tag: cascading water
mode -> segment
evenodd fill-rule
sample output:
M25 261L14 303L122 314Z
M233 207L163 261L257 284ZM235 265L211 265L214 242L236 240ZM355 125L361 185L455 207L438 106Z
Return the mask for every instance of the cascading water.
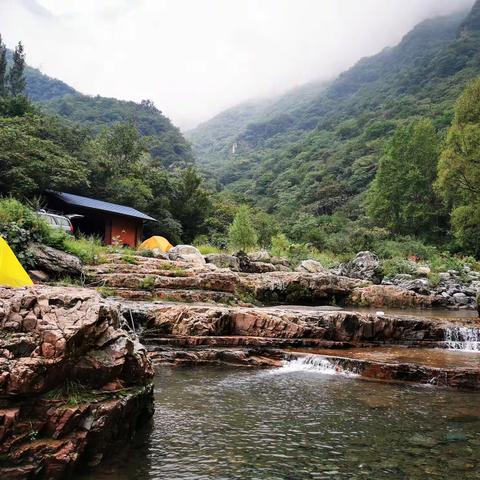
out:
M455 350L459 350L469 352L480 352L480 329L477 329L465 327L450 327L445 330L445 342L448 349Z
M312 371L328 375L358 376L357 374L344 368L337 359L329 359L319 355L306 355L292 360L285 361L282 367L271 371L274 374L279 374L300 371Z

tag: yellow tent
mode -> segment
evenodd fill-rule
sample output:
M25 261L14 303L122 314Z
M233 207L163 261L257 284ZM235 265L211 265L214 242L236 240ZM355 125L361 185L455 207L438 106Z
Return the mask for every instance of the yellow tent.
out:
M26 272L5 240L0 237L0 285L15 287L20 287L33 284L33 283Z
M168 252L173 246L167 239L161 236L152 236L146 240L141 244L137 247L141 250L150 250L159 249L163 252Z

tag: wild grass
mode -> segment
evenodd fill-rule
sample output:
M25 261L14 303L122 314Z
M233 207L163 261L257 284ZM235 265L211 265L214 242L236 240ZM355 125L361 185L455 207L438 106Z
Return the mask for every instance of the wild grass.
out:
M87 387L77 380L66 379L64 384L46 393L43 397L49 400L57 400L62 401L68 405L78 405L86 402L95 397L90 388Z
M155 277L151 275L149 275L140 280L138 286L139 289L144 290L150 291L154 290L155 286Z
M99 264L105 262L105 256L108 251L106 247L102 246L101 240L97 237L89 236L91 237L81 236L78 238L69 238L64 241L64 250L80 258L81 261L86 264L93 265Z
M219 247L207 243L203 244L199 244L194 246L199 250L202 255L212 254L229 253L229 251L220 249Z

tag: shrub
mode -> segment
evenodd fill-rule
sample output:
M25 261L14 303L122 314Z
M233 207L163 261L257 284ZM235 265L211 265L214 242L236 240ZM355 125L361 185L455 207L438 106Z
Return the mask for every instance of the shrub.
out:
M381 261L381 267L383 275L390 278L398 274L407 274L414 275L417 270L417 266L415 263L405 259L397 258L392 258Z
M89 237L82 236L76 239L70 238L65 239L63 248L67 252L77 256L86 264L98 264L104 262L104 255L106 252L106 248L102 246L100 239L94 236Z
M207 243L204 244L196 245L195 245L202 255L213 254L221 253L225 253L225 251L218 247Z
M138 252L139 255L146 258L154 258L155 256L153 250L142 250Z
M0 200L0 235L5 239L12 249L23 266L28 268L34 266L34 259L28 249L29 243L41 243L58 248L62 246L67 236L62 230L52 228L32 210L13 198L4 198Z
M252 249L257 245L258 237L252 223L252 219L251 212L248 206L244 205L238 209L238 212L229 228L229 243L234 249L238 249L246 252L247 251Z
M151 275L145 277L139 281L139 283L138 288L144 290L150 291L154 290L155 286L155 277Z

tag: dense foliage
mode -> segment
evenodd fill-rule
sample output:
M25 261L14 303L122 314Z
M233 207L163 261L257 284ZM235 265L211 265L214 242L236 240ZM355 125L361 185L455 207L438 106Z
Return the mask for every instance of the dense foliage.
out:
M292 240L340 252L374 244L378 239L371 239L376 234L391 242L396 236L417 237L453 249L473 253L475 248L466 244L466 239L474 235L473 218L479 215L457 200L458 209L451 216L456 243L452 241L449 222L450 205L443 203L433 186L442 145L453 118L455 101L469 83L480 74L480 2L476 1L472 11L427 20L416 27L395 47L386 49L375 56L363 59L328 85L309 85L276 100L250 103L228 110L188 134L201 167L214 176L217 188L225 188L244 202L275 215L288 237Z
M31 101L40 106L42 111L50 115L60 116L71 122L86 127L97 135L106 126L112 126L118 123L133 123L144 138L151 154L166 167L175 167L193 164L193 157L190 145L184 138L181 133L161 111L157 109L151 101L145 100L139 103L98 96L91 96L83 95L62 81L52 78L25 64L24 69L25 86L22 90ZM9 63L13 63L15 52L6 51L6 57ZM1 48L0 50L0 79L1 77Z
M34 264L34 260L28 249L30 242L37 242L56 247L62 246L65 236L64 231L51 229L47 223L36 215L34 211L13 198L0 199L0 236L5 239L15 253L22 264L26 267L32 267Z
M118 123L133 123L144 140L152 156L165 167L178 166L185 166L194 162L190 146L185 140L179 130L149 101L142 101L141 104L98 96L94 97L78 94L73 94L49 100L41 104L41 108L46 112L60 116L74 122L88 127L94 132L98 133L106 126L112 126Z
M440 161L439 168L438 186L445 199L452 207L452 223L454 234L463 250L479 257L480 253L480 79L470 84L457 103L454 121L448 133L447 142Z
M0 84L0 152L0 196L11 196L27 201L49 189L76 193L134 207L149 214L159 222L146 225L146 234L162 234L174 242L190 242L197 235L206 231L205 220L211 210L211 201L200 177L192 166L190 148L177 129L149 101L138 104L97 97L93 99L85 96L61 97L59 105L73 103L73 110L62 115L77 121L71 121L56 115L45 113L45 109L30 102L25 95L30 76L26 67L23 46L19 44L12 56L7 73ZM0 40L0 66L6 50Z
M434 191L433 184L436 178L439 152L439 141L432 122L428 120L420 120L398 128L388 146L386 153L380 160L375 178L371 186L367 200L369 216L379 224L388 228L394 233L409 235L417 235L433 239L443 225L441 204Z

